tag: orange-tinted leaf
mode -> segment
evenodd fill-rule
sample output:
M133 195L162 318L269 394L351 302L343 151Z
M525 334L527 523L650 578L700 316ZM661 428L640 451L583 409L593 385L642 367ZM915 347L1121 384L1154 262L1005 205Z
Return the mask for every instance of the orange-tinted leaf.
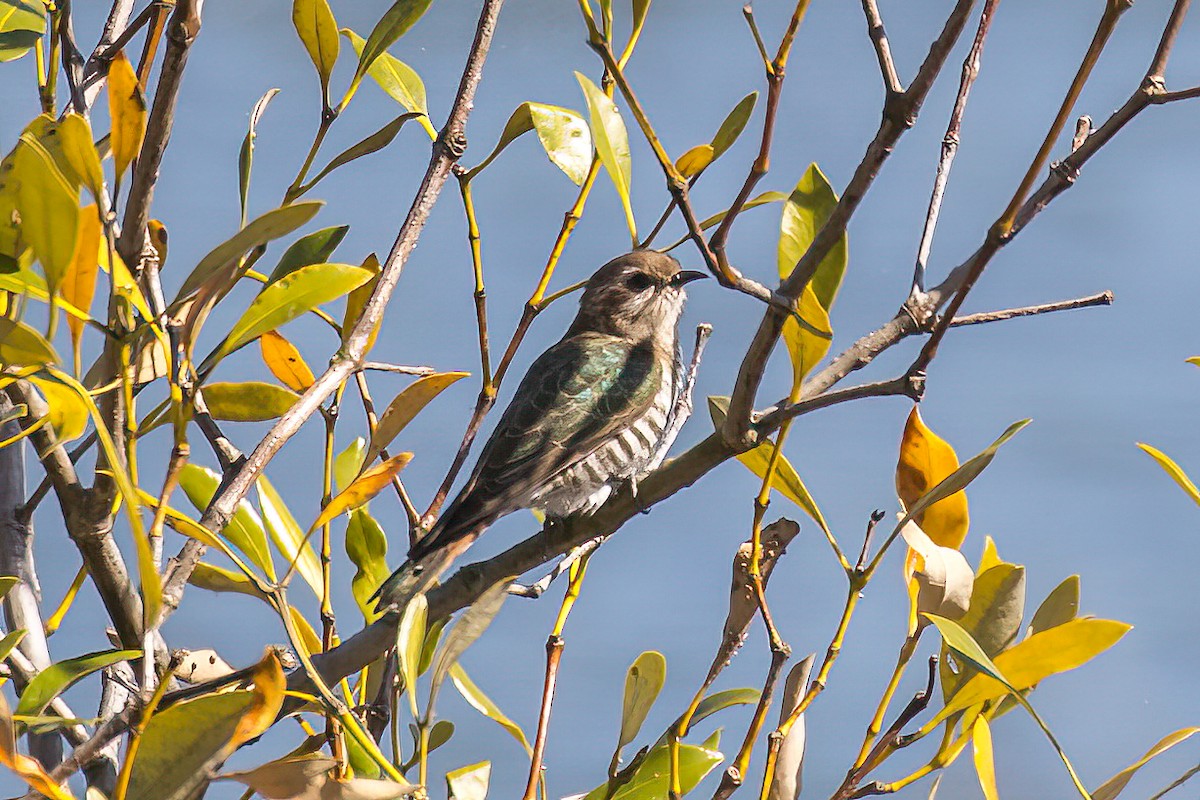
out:
M83 312L88 313L94 295L99 267L98 253L102 236L102 226L93 204L84 208L79 216L78 235L74 256L64 278L61 290L64 299ZM84 320L68 314L67 320L73 347L78 351L84 327Z
M20 776L32 789L53 800L75 800L70 791L54 782L43 769L38 761L17 751L15 734L11 714L6 700L0 695L0 762Z
M898 497L906 508L910 507L922 496L958 469L959 463L953 448L925 425L915 405L908 418L901 441L900 453L896 471L896 485ZM960 491L935 503L915 518L928 537L939 545L958 549L965 538L969 522L966 493Z
M365 471L344 490L333 498L310 527L310 531L322 526L343 513L347 513L365 504L389 484L392 480L411 460L414 455L410 452L403 452Z
M304 392L315 381L315 377L295 346L277 331L267 331L259 340L263 360L276 378L295 392Z
M466 372L447 372L423 376L408 386L391 401L378 422L364 464L370 464L381 450L385 449L425 406L446 388L457 381L470 375Z

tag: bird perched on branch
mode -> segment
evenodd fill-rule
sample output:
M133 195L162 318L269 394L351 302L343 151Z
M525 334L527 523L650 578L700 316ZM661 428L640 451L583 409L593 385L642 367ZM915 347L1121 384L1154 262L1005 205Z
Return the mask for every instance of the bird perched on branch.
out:
M635 480L661 462L677 431L671 424L684 379L677 326L686 300L684 285L707 275L682 268L672 256L641 249L621 256L602 266L587 282L577 315L563 338L534 361L489 439L468 482L429 531L410 549L408 561L379 588L379 607L404 604L415 592L426 590L446 567L498 518L521 508L537 508L553 519L597 510L620 484Z

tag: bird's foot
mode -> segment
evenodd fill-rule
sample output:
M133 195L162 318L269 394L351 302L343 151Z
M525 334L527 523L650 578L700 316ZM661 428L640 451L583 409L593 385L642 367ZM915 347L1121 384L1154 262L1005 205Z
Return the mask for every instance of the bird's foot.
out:
M635 476L628 479L632 499L636 510L641 514L645 515L650 513L652 507L648 505L643 505L639 497L638 488L638 478Z

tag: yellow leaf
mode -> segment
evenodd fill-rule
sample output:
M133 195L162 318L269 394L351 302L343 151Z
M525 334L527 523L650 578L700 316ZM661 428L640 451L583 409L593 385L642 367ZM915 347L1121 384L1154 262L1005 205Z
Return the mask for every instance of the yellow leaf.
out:
M117 294L128 299L132 306L146 319L154 319L149 306L137 282L119 254L114 250L110 253L106 237L100 237L98 256L100 268L107 273L112 272ZM93 209L91 205L86 209Z
M292 12L293 24L318 73L323 94L327 91L329 79L338 56L340 40L336 21L326 0L294 0Z
M70 304L87 313L94 296L99 265L98 256L102 232L102 226L93 205L84 208L79 216L78 235L73 259L64 277L61 289L63 298ZM68 315L67 320L73 347L78 352L85 322L73 315Z
M54 380L33 377L29 380L35 384L44 396L48 406L48 416L59 444L69 442L81 437L86 429L90 413L88 407L72 389Z
M99 156L94 146L91 128L86 118L73 112L67 114L58 124L58 134L63 156L70 168L94 197L99 197L103 190L104 177Z
M321 640L307 620L297 608L289 605L289 615L300 639L299 645L303 646L310 654L321 652L322 648Z
M74 800L73 794L67 789L61 786L51 779L37 760L17 752L15 734L10 709L4 698L0 695L0 762L20 776L32 789L53 800Z
M711 144L701 144L691 148L680 156L677 160L675 166L682 176L690 179L711 164L715 156L715 150Z
M996 781L992 740L989 724L984 716L980 715L975 718L972 728L972 735L974 762L976 771L985 800L999 800Z
M281 708L286 687L286 679L278 656L273 649L268 649L264 657L255 667L248 678L253 684L254 700L241 719L229 744L229 753L246 742L264 733L274 722Z
M122 49L111 61L108 77L108 95L112 128L110 143L115 165L115 173L118 179L139 153L146 129L146 102L134 68Z
M55 294L74 257L80 210L77 201L77 190L71 186L44 146L29 133L24 133L14 154L13 176L17 182L16 208L21 220L21 235L42 265L51 295Z
M446 388L461 379L468 376L468 372L447 372L423 376L408 386L391 401L378 422L366 457L362 464L367 465L372 463L381 450L385 449L425 406Z
M347 297L346 305L342 328L342 335L343 345L347 342L350 334L362 312L367 302L373 293L378 281L378 276L382 268L376 255L371 252L360 266L371 271L374 277L352 291ZM378 322L369 335L364 354L372 349L379 331L380 324Z
M365 504L389 484L392 480L411 460L414 455L410 452L403 452L362 473L348 487L333 498L310 527L311 531L324 525L339 515L353 510Z
M782 335L788 350L793 370L793 395L797 392L805 377L826 356L831 344L831 339L820 336L801 326L795 318L789 316L784 323ZM806 322L822 331L832 332L831 325L827 310L823 307L810 284L804 289L799 306L798 313Z
M297 392L304 392L315 381L315 377L295 346L277 331L269 331L260 338L260 347L263 359L273 375L285 385Z
M1022 691L1031 688L1049 676L1070 670L1080 666L1111 647L1133 627L1117 621L1091 618L1080 618L1033 635L993 658L996 667L1016 691ZM1009 694L1004 685L987 675L980 673L971 678L953 697L938 717L944 719L953 713Z
M989 534L985 539L983 551L976 572L977 577L993 567L1005 562L999 557L995 542Z
M906 508L912 506L916 501L957 469L960 464L952 447L925 425L915 405L909 416L903 433L896 473L896 488L899 499ZM939 545L958 549L965 538L969 523L967 499L964 491L960 491L934 504L916 517L916 521L930 538Z
M1169 456L1153 447L1143 443L1138 443L1138 447L1151 456L1174 481L1184 490L1193 501L1200 505L1200 491L1187 475Z
M772 487L794 502L814 520L832 541L833 535L814 499L795 469L784 455L779 455ZM776 445L769 440L736 457L759 478L764 477ZM709 397L709 411L715 427L718 431L724 423L728 407L729 399L725 397Z
M1158 755L1189 738L1200 731L1200 727L1189 727L1175 731L1159 741L1138 761L1122 770L1103 784L1092 793L1093 800L1114 800L1127 785L1137 771L1143 766Z
M58 357L50 343L35 330L24 323L0 316L0 366L20 366L58 363Z

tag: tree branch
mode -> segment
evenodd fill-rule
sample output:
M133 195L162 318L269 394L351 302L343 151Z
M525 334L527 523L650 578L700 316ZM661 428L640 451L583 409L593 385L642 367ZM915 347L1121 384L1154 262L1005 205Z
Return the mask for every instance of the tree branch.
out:
M914 124L922 104L967 21L973 0L958 0L909 88L902 94L886 100L880 127L833 211L786 279L780 285L778 293L792 300L799 298L822 260L843 235L854 213L902 134ZM766 312L742 363L732 392L729 411L722 434L732 446L744 449L754 444L751 428L751 413L767 362L781 332L786 314L772 305Z
M471 110L503 0L484 0L475 36L450 114L434 146L429 166L376 283L376 287L345 342L345 346L329 367L274 426L239 468L217 493L201 518L201 524L213 531L221 530L268 463L332 393L360 367L369 336L380 321L394 288L451 171L465 148L465 126ZM204 546L190 539L173 562L164 581L164 597L169 607L177 606L187 581L204 551Z

